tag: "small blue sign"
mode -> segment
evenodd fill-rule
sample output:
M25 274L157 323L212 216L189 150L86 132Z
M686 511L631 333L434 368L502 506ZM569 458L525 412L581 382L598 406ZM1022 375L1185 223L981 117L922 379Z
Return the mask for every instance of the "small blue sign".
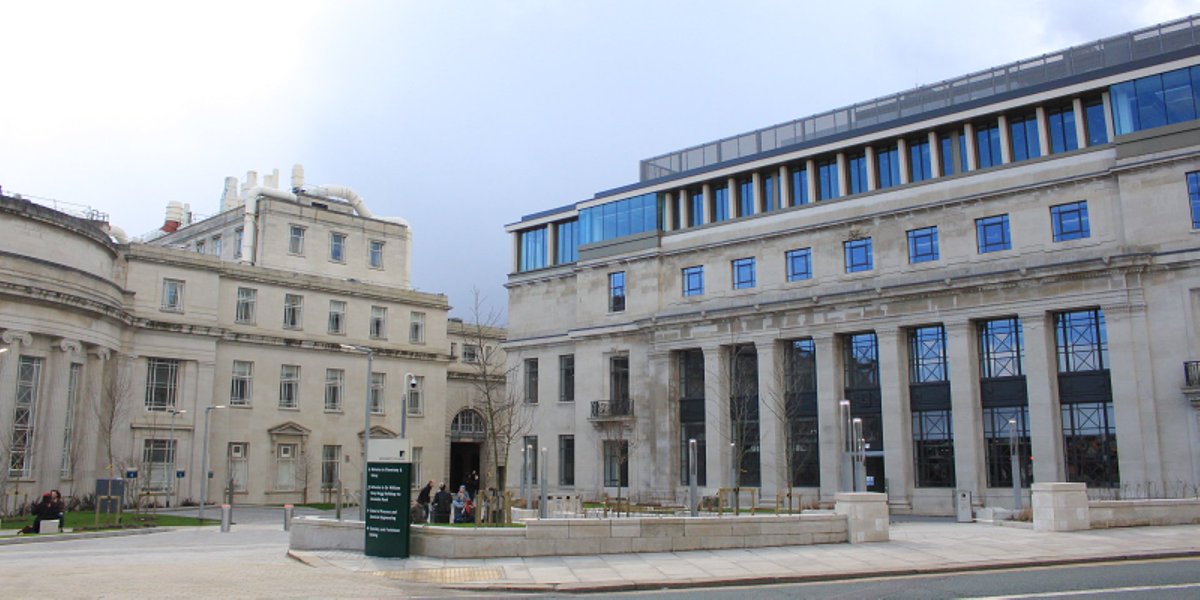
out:
M124 476L128 479L136 479L138 476L138 469L127 469Z
M185 470L176 470L176 471L175 475L177 479L183 479L185 476Z

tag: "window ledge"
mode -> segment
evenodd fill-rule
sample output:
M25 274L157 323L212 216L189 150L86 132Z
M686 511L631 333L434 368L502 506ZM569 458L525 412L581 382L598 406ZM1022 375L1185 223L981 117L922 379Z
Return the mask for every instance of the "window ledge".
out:
M294 407L277 406L278 411L279 410L293 412L299 412L300 408L298 406Z
M252 404L235 404L229 403L231 404L227 404L228 408L233 409L248 409L252 408Z
M326 408L328 409L324 409L324 413L327 414L343 414L343 410L341 409L330 409Z

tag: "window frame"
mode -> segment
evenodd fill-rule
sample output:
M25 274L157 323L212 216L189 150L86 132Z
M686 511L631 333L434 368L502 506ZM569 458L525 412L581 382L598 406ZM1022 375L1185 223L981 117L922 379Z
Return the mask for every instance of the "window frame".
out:
M935 262L940 260L938 233L938 227L934 225L906 231L909 264L918 264L926 262ZM923 244L928 246L928 251L923 251Z
M977 242L977 253L982 255L987 253L1007 251L1012 249L1011 230L1009 215L1005 213L975 219ZM997 227L999 231L1001 240L989 241Z
M237 287L237 300L235 308L235 323L244 324L254 325L256 322L256 312L257 292L257 288Z
M539 382L538 363L538 358L526 358L523 362L524 400L525 404L539 404L538 386Z
M291 294L285 293L284 297L283 318L283 322L282 326L284 329L299 330L303 330L303 316L304 296L299 294ZM290 303L293 299L297 302Z
M301 368L299 365L281 364L280 371L280 382L279 395L277 407L284 409L299 409L299 397Z
M1052 238L1055 243L1081 239L1086 239L1090 237L1090 226L1086 199L1078 201L1050 206L1050 211L1052 231ZM1071 222L1067 219L1074 215L1074 227L1069 230L1064 226Z
M850 274L855 273L873 271L873 237L863 237L858 239L846 240L843 242L844 254L844 261L845 273ZM858 260L861 258L865 260Z
M346 260L346 246L348 239L348 234L331 230L329 234L329 261L334 263L345 264Z
M305 245L306 227L300 225L290 224L289 227L288 250L288 255L304 256L305 252Z
M178 403L179 376L181 367L180 360L155 357L147 357L146 393L144 407L146 411L159 412L165 412L175 409ZM157 400L161 394L162 401Z
M786 281L793 282L812 279L813 275L812 268L812 251L811 247L806 247L785 251ZM800 268L802 262L803 269Z
M343 408L344 395L345 373L344 369L326 368L324 408L325 412L342 412Z
M684 267L681 271L681 278L682 295L685 297L699 296L704 294L704 269L702 265Z
M626 271L617 271L608 273L608 312L613 313L621 312L625 311L627 306L626 285Z
M1194 171L1185 174L1185 179L1187 190L1192 221L1192 229L1200 229L1200 171Z
M425 313L417 311L410 312L409 342L413 344L426 344L426 332Z
M186 281L181 279L169 278L163 278L162 293L160 304L160 308L161 312L184 313L184 296Z
M231 382L229 400L229 406L250 406L252 402L253 367L254 363L250 361L234 360L231 367Z
M566 354L564 355L559 355L559 402L575 402L575 354Z
M384 253L385 241L377 240L369 240L368 263L369 268L380 269L384 269Z
M369 337L373 339L387 340L387 320L388 306L371 305L371 314L369 324Z
M370 387L368 393L368 399L370 406L370 414L377 415L386 415L386 373L373 371L370 375Z
M414 375L413 377L416 383L415 387L406 387L405 391L406 397L405 403L408 416L420 417L424 415L424 385L425 377L421 375ZM409 385L406 380L405 385Z
M347 318L348 302L341 300L330 300L329 309L327 333L334 335L345 335L347 328Z
M755 257L745 257L732 260L730 264L731 266L731 286L733 290L746 289L752 289L756 287L757 280L756 273L756 261Z

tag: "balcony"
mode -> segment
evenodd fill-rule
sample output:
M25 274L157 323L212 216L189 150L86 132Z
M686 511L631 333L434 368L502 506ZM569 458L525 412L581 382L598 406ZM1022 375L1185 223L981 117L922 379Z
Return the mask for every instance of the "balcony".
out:
M595 422L621 420L628 420L633 418L634 414L634 404L632 399L622 399L617 401L604 400L591 402L589 420Z
M1185 378L1185 384L1182 390L1185 397L1192 405L1196 410L1200 411L1200 361L1188 361L1183 363Z

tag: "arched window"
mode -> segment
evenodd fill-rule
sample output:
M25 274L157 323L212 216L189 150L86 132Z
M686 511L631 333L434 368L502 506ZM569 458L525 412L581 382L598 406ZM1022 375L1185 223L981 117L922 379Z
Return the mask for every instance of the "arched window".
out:
M452 437L461 438L484 438L486 431L485 422L481 415L473 409L464 409L457 414L452 420L450 433Z

